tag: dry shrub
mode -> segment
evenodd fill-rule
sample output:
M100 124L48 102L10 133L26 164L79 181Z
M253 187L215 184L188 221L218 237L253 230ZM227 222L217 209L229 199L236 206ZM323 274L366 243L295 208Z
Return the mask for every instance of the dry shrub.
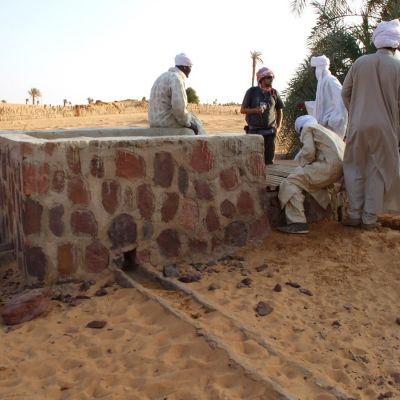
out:
M100 102L99 104L64 106L31 105L9 104L0 104L0 121L9 121L35 119L62 118L65 117L98 115L113 114L123 114L147 112L147 102L144 101L128 100L109 103Z
M85 105L61 106L33 105L5 104L0 104L0 121L13 121L18 120L41 119L71 117L79 117L99 115L126 114L143 113L148 111L148 101L126 100L108 103L98 101L94 104ZM195 114L220 115L235 115L239 114L240 106L228 105L230 106L199 104L201 105L189 104L188 109Z

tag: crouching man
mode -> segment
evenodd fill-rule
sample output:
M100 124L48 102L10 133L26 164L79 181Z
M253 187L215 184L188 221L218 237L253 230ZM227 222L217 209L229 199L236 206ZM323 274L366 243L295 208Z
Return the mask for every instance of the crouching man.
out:
M295 126L295 130L300 136L300 140L302 144L302 149L298 161L300 165L281 183L278 196L282 207L285 211L287 225L278 227L279 231L287 233L300 234L308 233L309 229L305 215L304 206L305 192L310 193L317 202L325 209L330 205L330 196L327 188L341 179L343 174L343 158L345 146L344 142L337 134L317 123L317 120L313 116L305 115L296 119Z

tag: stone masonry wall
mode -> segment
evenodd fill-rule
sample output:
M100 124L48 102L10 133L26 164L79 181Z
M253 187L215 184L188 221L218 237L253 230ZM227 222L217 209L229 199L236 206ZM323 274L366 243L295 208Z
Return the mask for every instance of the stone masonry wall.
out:
M255 135L193 136L93 138L63 138L51 140L25 135L0 134L1 175L0 180L0 233L2 242L9 241L14 243L20 268L24 271L28 282L52 282L58 279L71 277L82 278L104 271L115 257L134 249L139 262L157 265L180 261L205 261L252 241L263 238L269 231L268 218L260 195L265 185L262 138Z

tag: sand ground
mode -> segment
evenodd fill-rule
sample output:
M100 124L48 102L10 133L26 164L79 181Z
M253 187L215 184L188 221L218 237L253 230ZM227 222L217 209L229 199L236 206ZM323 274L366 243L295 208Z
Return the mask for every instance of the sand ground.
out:
M46 314L32 321L10 328L0 324L0 399L162 399L175 400L198 399L278 399L275 388L280 388L289 398L303 400L364 399L400 399L400 324L396 321L400 316L400 231L387 228L369 232L345 227L331 221L311 225L311 234L298 237L285 235L275 231L262 242L242 249L232 259L210 260L210 264L197 266L202 278L196 283L179 284L193 294L166 290L150 281L140 280L136 288L125 289L110 281L111 276L104 276L84 293L89 298L70 302L64 294L79 294L79 282L52 288L64 296L52 301ZM0 129L38 129L105 126L147 126L146 114L20 121L0 124ZM19 289L15 262L4 254L0 260L0 305ZM242 132L243 116L213 116L201 116L208 132ZM261 300L273 308L270 314L260 317L254 309ZM104 329L90 329L85 326L92 320L106 320ZM105 295L95 295L101 286Z

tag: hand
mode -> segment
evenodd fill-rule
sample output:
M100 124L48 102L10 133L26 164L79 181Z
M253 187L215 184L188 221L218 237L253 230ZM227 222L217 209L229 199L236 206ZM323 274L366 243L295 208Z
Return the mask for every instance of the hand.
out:
M195 135L199 134L198 133L198 128L196 124L192 122L191 121L190 128L191 129L194 131Z
M257 107L256 110L256 114L262 115L264 113L265 109L266 108L259 106L261 107Z
M280 134L279 133L281 130L281 126L278 126L276 129L276 134Z

